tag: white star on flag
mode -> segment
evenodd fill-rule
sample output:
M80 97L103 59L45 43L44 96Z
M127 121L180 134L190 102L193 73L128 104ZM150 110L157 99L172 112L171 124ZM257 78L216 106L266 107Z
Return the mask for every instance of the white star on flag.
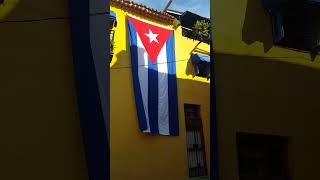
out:
M149 34L145 33L145 35L149 37L150 41L150 45L154 40L156 43L159 43L156 37L158 36L158 34L154 34L149 28Z

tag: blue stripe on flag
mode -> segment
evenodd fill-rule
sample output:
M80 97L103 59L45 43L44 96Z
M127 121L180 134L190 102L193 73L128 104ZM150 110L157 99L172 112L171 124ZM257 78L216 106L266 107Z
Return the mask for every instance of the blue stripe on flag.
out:
M170 62L168 62L168 84L169 114L169 125L170 135L174 136L178 136L179 134L179 130L178 109L178 104L177 91L176 70L174 47L174 33L172 33L168 39L166 45L167 43L167 57Z
M158 122L158 101L159 103L158 94L158 67L157 62L154 64L152 64L150 58L148 58L148 103L149 120L150 130L151 133L159 133Z
M147 129L148 128L147 125L145 113L143 105L143 102L141 92L139 79L138 72L138 56L137 37L137 33L133 25L129 19L128 20L129 29L130 47L131 60L132 68L132 72L134 89L135 99L137 110L137 111L139 126L142 131Z
M174 33L171 34L166 43L166 61L168 80L167 84L163 84L159 87L159 80L162 76L159 77L159 73L163 73L163 66L159 67L158 66L159 61L152 65L150 58L148 58L146 75L141 71L141 67L138 66L142 63L144 59L137 59L139 58L143 58L143 56L139 54L138 39L138 35L132 23L128 18L129 33L130 41L130 47L132 70L135 100L137 109L138 119L140 129L144 132L147 132L155 134L159 134L159 123L162 128L162 134L166 134L169 130L169 135L174 136L179 136L179 130L178 107L177 87L176 72L174 45ZM164 88L163 86L168 86L167 88L168 98L159 98L159 92L160 94L159 88ZM168 101L168 113L162 109L163 112L159 112L159 103L163 105L163 100ZM165 133L162 126L166 124L167 120L169 121L167 125L169 129ZM144 75L149 76L145 80ZM145 87L140 87L140 85L145 85ZM161 82L167 82L162 79ZM145 90L145 94L141 94ZM157 71L161 69L161 72ZM144 102L145 99L148 102ZM165 115L166 117L162 119ZM158 114L163 113L165 114ZM163 121L165 122L158 122Z

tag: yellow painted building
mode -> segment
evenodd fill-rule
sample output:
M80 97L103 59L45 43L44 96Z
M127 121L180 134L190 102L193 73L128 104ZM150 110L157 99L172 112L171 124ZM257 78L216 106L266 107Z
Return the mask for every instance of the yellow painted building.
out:
M191 104L200 105L200 112L203 125L206 159L208 171L210 168L210 82L205 78L193 76L193 68L190 58L190 54L198 42L182 36L182 30L180 26L174 30L177 80L179 115L179 136L175 137L150 135L142 133L139 129L134 96L132 78L129 43L127 20L127 15L132 15L149 22L172 28L172 24L162 22L158 19L143 13L141 11L116 1L111 1L111 6L110 10L114 12L117 18L117 27L114 28L114 55L111 63L110 76L110 174L112 180L134 179L173 180L183 180L188 179L188 169L187 146L184 107L185 104ZM210 49L208 44L201 43L196 50L209 53Z
M70 19L64 19L40 21L31 21L33 20L57 17L69 17L68 1L62 0L50 0L46 1L36 0L21 1L13 7L16 0L6 0L7 6L0 5L0 100L0 147L0 179L51 180L87 180L88 176L81 133L74 76L74 70L72 56L72 48L70 40Z
M1 146L0 151L1 167L0 179L53 180L61 179L76 180L84 180L89 179L90 174L80 121L81 115L77 93L73 47L70 24L70 5L68 1L60 0L50 0L46 1L34 0L25 1L7 0L3 2L17 3L5 7L0 4L0 58L1 62L0 71L1 82L0 89L0 117L1 121L0 130L0 138ZM206 146L206 159L209 171L210 147L209 127L210 95L209 89L210 83L205 78L193 77L193 66L189 60L191 51L198 42L181 36L181 27L175 30L175 36L177 68L180 127L180 135L176 137L150 136L141 133L138 127L134 102L131 74L130 63L125 15L128 11L112 6L111 9L117 13L118 24L115 35L115 53L111 66L111 83L110 87L111 105L110 140L111 156L111 179L119 180L128 179L188 179L188 167L184 110L184 104L193 104L200 105L201 117L203 123L204 139ZM201 44L197 50L209 51L209 45ZM143 19L154 22L154 20L137 15ZM97 10L94 6L93 2L92 9ZM169 25L161 23L165 26Z
M260 0L213 0L212 13L213 45L215 60L216 93L219 152L219 169L221 180L238 180L241 169L238 161L239 157L237 146L237 132L280 136L287 139L287 170L286 175L292 179L298 180L305 179L320 179L318 163L320 159L319 127L320 86L318 82L320 75L320 55L311 56L309 52L286 48L273 43L271 16L264 8ZM318 16L313 18L319 22Z

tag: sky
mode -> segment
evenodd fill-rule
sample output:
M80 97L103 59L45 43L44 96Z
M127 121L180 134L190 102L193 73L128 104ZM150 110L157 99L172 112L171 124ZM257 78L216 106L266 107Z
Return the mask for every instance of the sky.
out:
M170 5L169 9L171 9L183 12L188 10L201 16L209 18L210 16L210 0L173 0L172 4ZM169 0L131 0L138 3L141 3L149 7L162 11L163 9L166 5Z

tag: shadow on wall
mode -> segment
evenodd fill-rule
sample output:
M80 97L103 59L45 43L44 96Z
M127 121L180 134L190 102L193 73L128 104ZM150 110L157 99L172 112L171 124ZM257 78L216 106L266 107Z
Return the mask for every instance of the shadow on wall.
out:
M127 59L129 58L127 57L131 57L127 55L131 53L130 52L125 50L123 50L121 51L116 54L115 53L116 59L118 61L114 62L116 64L113 64L113 67L118 68L123 68L125 67L130 68L127 66L131 66L131 62L130 65L123 65L127 63L126 62L122 62ZM115 61L115 59L112 60Z
M195 73L194 66L193 66L191 58L189 59L188 60L186 70L186 74L189 75L193 75L191 76L195 77Z
M117 51L119 44L124 43L119 41L114 41L114 52L117 52L114 55L114 56L111 61L112 66L111 69L114 68L120 68L126 66L126 67L128 66L124 60L130 58L130 46L129 42L126 42L126 45L125 50L120 50L122 51L118 52ZM124 29L128 30L128 20L129 19L125 18ZM128 32L124 33L124 34L126 37L125 39L129 41L129 36ZM123 34L118 34L116 30L115 36L123 36ZM115 40L117 39L116 37ZM116 60L115 58L116 56Z
M218 118L220 133L218 137L228 137L237 130L257 133L292 136L295 142L292 150L294 153L291 160L295 163L290 163L295 171L293 179L320 179L320 174L314 170L314 166L312 162L316 162L320 161L320 143L313 140L320 138L319 129L319 120L320 116L319 112L320 100L320 84L316 83L320 75L320 69L295 64L271 59L264 59L260 57L239 56L235 56L223 54L215 54L215 58L222 61L215 61L215 74L217 93L217 98ZM221 158L229 160L229 163L222 164L223 173L221 174L227 179L236 179L236 173L230 173L230 165L237 169L235 151L228 145L233 143L226 143L220 145Z
M246 115L242 118L255 120L259 118L268 121L271 119L278 120L282 122L286 121L285 127L296 119L297 126L303 118L305 123L310 123L320 118L317 108L320 106L320 85L316 83L320 73L320 69L269 59L263 59L259 57L239 56L235 56L221 54L216 56L224 61L217 61L215 66L216 78L216 83L219 104L237 111L237 115ZM243 105L244 101L246 105Z
M266 53L272 48L273 44L272 32L271 19L267 11L263 8L261 0L247 0L247 6L246 11L245 18L242 30L242 39L245 43L249 45L255 42L261 42L264 46L264 52Z

